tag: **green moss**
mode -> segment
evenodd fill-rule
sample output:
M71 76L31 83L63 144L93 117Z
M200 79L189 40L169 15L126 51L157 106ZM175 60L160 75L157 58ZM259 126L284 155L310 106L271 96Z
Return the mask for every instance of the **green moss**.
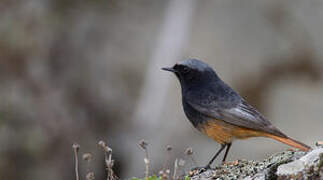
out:
M151 176L150 177L149 175L148 180L160 180L163 178L159 177L158 177L155 175ZM146 180L146 178L141 178L143 179L139 178L133 178L130 180Z

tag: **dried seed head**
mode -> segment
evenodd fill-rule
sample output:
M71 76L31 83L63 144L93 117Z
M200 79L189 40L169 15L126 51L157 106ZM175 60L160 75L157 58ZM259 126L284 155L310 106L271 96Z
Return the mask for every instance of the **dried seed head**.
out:
M112 153L112 149L111 148L107 146L105 142L101 140L101 141L98 142L98 145L103 148L104 151L110 153Z
M72 145L72 148L76 150L77 152L79 150L80 146L79 144L75 143Z
M90 153L84 153L82 157L83 160L90 162L93 158L92 154Z
M167 151L171 151L172 150L172 146L168 145L167 144L166 149Z
M110 147L106 146L105 149L106 152L111 153L112 153L112 149Z
M86 180L94 180L95 178L94 172L88 172L86 176Z
M139 141L139 145L142 149L146 150L148 145L148 143L143 139Z
M193 151L191 147L189 147L185 150L185 154L188 155L192 155L193 153Z
M98 145L104 148L106 147L106 146L105 142L101 140L101 141L98 142Z

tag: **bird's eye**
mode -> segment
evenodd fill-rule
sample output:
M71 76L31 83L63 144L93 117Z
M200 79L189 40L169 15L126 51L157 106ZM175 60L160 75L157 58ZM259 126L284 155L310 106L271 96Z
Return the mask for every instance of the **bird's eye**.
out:
M183 67L182 72L185 73L189 72L191 70L187 67Z

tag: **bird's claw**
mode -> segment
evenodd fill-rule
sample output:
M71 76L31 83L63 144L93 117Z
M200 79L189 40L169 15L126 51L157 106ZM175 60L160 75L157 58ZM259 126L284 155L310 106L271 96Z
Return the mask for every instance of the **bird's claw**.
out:
M213 169L209 166L211 165L207 165L202 167L197 167L193 168L189 171L189 175L192 176L196 174L199 174L204 172L210 169Z

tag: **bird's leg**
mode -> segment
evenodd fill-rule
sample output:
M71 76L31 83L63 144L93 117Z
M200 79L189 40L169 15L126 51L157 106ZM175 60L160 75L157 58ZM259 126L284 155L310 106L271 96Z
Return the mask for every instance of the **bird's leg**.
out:
M206 171L207 169L211 169L211 165L216 158L223 150L226 146L228 146L228 144L221 144L221 147L212 158L206 166L202 167L197 167L192 169L191 172L195 173L194 172L196 171L200 173ZM227 149L226 151L228 151L228 147ZM231 146L231 143L230 144Z
M226 145L227 147L227 144L226 144L221 144L221 147L209 162L205 167L205 169L210 169L211 165L218 155L222 152Z
M226 158L230 148L232 144L233 143L229 143L225 146L227 146L224 157L222 161L222 163L225 163Z

